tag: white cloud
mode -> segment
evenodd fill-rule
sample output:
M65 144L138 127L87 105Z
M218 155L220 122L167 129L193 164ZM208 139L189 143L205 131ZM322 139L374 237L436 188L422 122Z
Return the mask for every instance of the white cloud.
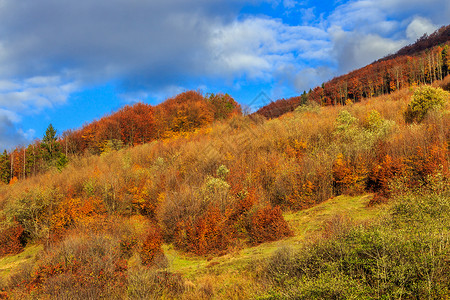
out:
M70 94L78 88L78 85L74 83L67 83L55 76L47 77L34 77L16 81L0 80L0 150L10 148L18 144L28 144L35 136L35 131L32 129L25 130L21 128L20 123L24 117L42 112L43 110L56 107L65 103Z
M39 77L27 78L21 81L12 81L4 80L0 81L0 107L13 113L30 114L38 113L47 108L51 108L65 103L69 95L78 88L78 85L74 83L67 83L55 76L48 77Z
M419 38L425 33L430 34L434 32L437 28L438 27L431 23L431 21L425 18L419 17L415 17L413 21L409 24L406 30L406 34L408 39L411 41L417 40Z
M249 18L242 21L236 21L231 24L216 29L211 40L210 46L213 61L212 66L218 71L234 77L237 74L245 75L252 79L268 80L273 79L274 71L285 65L292 64L297 64L298 58L304 58L322 60L326 60L327 58L323 51L328 45L327 40L328 36L326 32L315 27L309 26L290 26L285 24L280 20L257 18Z
M353 0L339 6L328 18L328 30L332 39L333 47L332 53L338 64L338 73L344 73L363 66L398 50L402 47L415 41L425 33L431 33L440 26L446 23L433 24L430 20L448 20L450 3L445 0L430 0L433 2L414 0Z
M345 73L373 62L375 60L395 52L407 43L406 39L397 41L385 38L375 34L365 34L355 31L348 32L343 30L340 28L330 28L330 34L332 38L333 48L332 52L338 64L339 73Z

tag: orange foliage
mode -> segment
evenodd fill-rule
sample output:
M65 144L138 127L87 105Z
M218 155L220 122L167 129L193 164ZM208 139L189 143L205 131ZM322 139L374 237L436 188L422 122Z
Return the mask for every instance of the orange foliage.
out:
M223 215L217 207L211 207L204 215L193 222L179 222L175 238L177 247L181 248L199 255L203 255L213 253L219 253L225 251L230 245L234 235L232 230L228 225L227 218Z
M105 217L105 211L101 199L90 197L86 199L67 197L60 203L51 217L50 224L51 237L52 241L57 241L64 237L66 231L76 226L88 228L97 223Z
M405 159L406 170L408 173L409 177L413 184L423 181L427 180L427 176L432 175L436 172L441 171L448 172L448 160L447 162L448 148L444 145L433 145L425 149L417 147L415 153Z
M141 259L143 264L149 266L153 264L156 259L163 255L163 251L161 247L162 245L162 237L159 226L154 225L150 227L150 228L144 241L143 242L140 252Z
M14 224L16 225L0 230L0 257L9 254L15 254L20 252L23 250L23 246L21 243L20 239L24 231L23 227L19 224Z
M11 185L15 184L18 180L19 179L15 176L10 180L9 184Z
M274 207L266 206L254 212L251 216L248 228L249 237L252 244L258 244L264 242L277 240L281 238L286 237L293 235L293 233L290 229L282 214L281 210L279 206Z
M155 111L158 134L158 137L170 136L173 133L191 131L195 129L211 123L214 119L214 112L212 107L208 104L203 96L199 92L189 91L178 95L175 97L167 100L156 107L156 113Z
M450 73L448 54L443 51L442 44L449 46L450 26L444 26L429 36L425 36L413 44L403 48L395 54L388 56L362 68L335 78L311 90L307 95L308 100L325 106L332 105L345 105L349 102L358 102L365 98L391 93L404 87L413 86L418 83L423 84L441 80ZM275 118L292 111L303 102L301 97L297 96L287 99L280 99L261 108L256 113L269 118Z
M392 159L392 157L388 155L385 155L380 162L375 165L372 169L369 175L369 181L368 186L374 191L375 191L381 194L379 195L385 197L389 196L390 189L389 188L389 182L396 176L401 174L403 169L403 164L401 159Z
M61 298L72 298L63 293L71 292L80 295L84 294L84 298L104 298L105 293L109 290L116 289L121 289L125 286L127 265L125 260L120 257L120 251L112 241L107 238L98 236L85 237L83 236L73 236L67 240L46 252L40 258L38 266L31 275L30 281L26 283L29 292L41 292L45 291L53 297L59 298L57 293L62 293L65 297Z
M335 191L337 195L342 194L356 194L361 193L365 190L367 178L369 173L363 158L361 157L357 158L358 163L353 163L348 160L346 160L342 154L339 154L334 162L332 172L333 172L333 176Z
M295 184L292 193L286 195L286 202L287 208L294 209L298 210L303 209L310 207L315 204L314 196L315 186L310 180L298 180Z

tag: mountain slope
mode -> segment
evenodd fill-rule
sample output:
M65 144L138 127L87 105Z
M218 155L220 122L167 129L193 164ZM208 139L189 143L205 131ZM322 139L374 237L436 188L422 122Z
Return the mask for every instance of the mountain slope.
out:
M441 80L450 73L450 54L449 50L450 40L450 25L441 28L429 36L424 36L414 43L399 50L396 54L388 56L362 68L341 76L334 78L304 95L275 101L259 109L256 113L268 118L275 118L287 112L293 111L296 107L309 101L314 101L321 105L344 105L349 102L358 102L362 99L391 93L402 88L424 84L430 84L437 80Z

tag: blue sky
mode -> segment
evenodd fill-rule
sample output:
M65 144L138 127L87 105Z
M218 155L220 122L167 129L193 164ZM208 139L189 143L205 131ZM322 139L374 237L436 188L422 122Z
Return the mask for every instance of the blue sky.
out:
M0 0L0 149L9 149L20 144L24 145L41 136L50 122L61 133L67 129L78 129L84 124L119 109L123 105L141 101L155 105L167 98L191 89L217 93L229 93L241 104L249 104L262 90L273 100L294 96L336 76L363 66L417 40L421 36L447 24L450 19L450 2L446 0L335 0L317 1L271 0L81 0Z

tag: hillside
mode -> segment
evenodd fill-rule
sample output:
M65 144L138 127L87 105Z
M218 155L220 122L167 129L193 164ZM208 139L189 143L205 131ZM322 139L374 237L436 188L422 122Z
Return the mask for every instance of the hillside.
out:
M151 142L151 141L189 133L208 125L215 121L226 119L232 116L241 114L241 107L228 94L210 94L205 96L195 91L187 91L167 100L156 106L140 103L131 106L127 105L118 111L87 124L80 129L67 131L58 136L56 129L50 124L42 140L37 140L26 147L18 147L9 153L5 150L0 156L0 182L8 183L13 180L24 179L44 172L53 167L62 169L71 157L93 154L97 155L111 151Z
M5 258L0 261L2 295L15 299L59 297L63 299L132 298L259 298L266 299L289 298L317 299L354 297L375 298L379 296L410 298L414 296L437 298L449 296L448 232L449 224L449 146L450 138L449 95L437 86L447 87L450 77L435 82L435 87L425 86L415 89L404 88L387 95L366 99L350 105L320 107L311 103L273 120L232 114L201 126L133 147L111 148L101 154L72 156L65 166L0 186L1 230L0 252Z
M184 92L156 106L140 103L120 109L80 128L60 134L50 125L42 140L0 155L0 298L17 299L331 299L363 298L444 299L450 297L450 244L448 239L450 226L450 88L448 41L449 27L443 27L435 33L373 64L334 79L301 96L276 102L249 116L243 115L239 104L227 94L206 95L193 91Z
M437 80L441 80L450 73L450 55L449 51L450 41L450 25L441 28L429 36L425 35L414 43L401 49L395 54L388 56L362 68L332 79L315 88L308 93L287 99L281 99L271 103L259 109L256 113L268 118L278 117L287 112L293 111L296 107L309 101L314 101L321 105L344 105L350 102L358 102L365 98L369 98L391 93L403 88L412 87L423 84L430 84Z

